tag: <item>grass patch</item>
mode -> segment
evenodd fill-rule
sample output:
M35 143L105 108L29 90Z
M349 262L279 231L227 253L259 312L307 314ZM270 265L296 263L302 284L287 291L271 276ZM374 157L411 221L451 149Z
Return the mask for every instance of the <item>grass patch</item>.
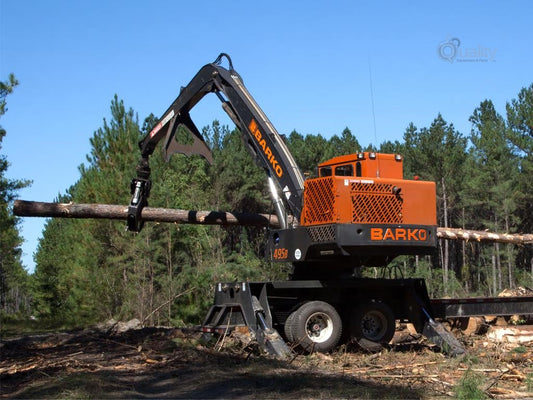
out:
M65 326L56 322L49 320L33 320L27 317L25 318L8 318L0 317L0 339L2 340L14 338L27 335L41 334L60 331L65 329Z
M527 349L525 346L518 346L511 351L514 353L523 354L527 353L528 350Z
M526 382L527 390L531 392L533 392L533 372L531 373L529 373L526 377Z
M481 388L484 383L484 379L482 375L475 373L468 369L458 383L455 388L455 392L457 399L464 400L478 400L485 399L488 397L485 393Z
M468 354L467 353L461 361L468 365L473 365L480 364L480 360L478 356L476 355Z

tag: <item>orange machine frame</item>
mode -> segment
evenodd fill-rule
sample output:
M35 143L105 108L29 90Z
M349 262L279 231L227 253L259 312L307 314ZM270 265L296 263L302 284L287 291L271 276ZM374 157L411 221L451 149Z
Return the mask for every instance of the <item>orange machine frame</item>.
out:
M403 179L403 161L400 155L363 152L334 158L319 165L319 177L306 180L304 194L304 206L302 211L301 226L337 223L382 224L436 225L436 191L434 182Z

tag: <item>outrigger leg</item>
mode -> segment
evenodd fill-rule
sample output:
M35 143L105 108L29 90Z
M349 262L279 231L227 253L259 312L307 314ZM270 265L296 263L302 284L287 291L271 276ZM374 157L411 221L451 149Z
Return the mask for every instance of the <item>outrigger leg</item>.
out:
M272 326L272 319L264 286L258 290L252 291L249 283L245 282L238 283L219 283L216 288L214 305L210 309L202 327L203 332L216 332L221 333L230 331L239 326L247 327L258 343L267 353L279 358L288 358L291 352L281 336Z

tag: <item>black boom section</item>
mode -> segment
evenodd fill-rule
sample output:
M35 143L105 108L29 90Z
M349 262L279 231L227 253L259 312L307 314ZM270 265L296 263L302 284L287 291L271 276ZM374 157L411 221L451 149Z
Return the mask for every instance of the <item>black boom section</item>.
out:
M132 187L140 187L136 184L139 179L147 180L149 175L148 159L159 142L165 137L164 148L167 159L174 153L191 154L200 154L211 162L211 152L202 135L190 117L189 112L206 94L215 93L222 103L223 108L241 132L246 147L260 167L264 168L269 178L276 182L278 188L271 190L271 195L275 204L280 198L296 219L300 218L304 185L304 179L295 161L281 137L244 85L238 73L234 70L229 56L221 54L214 63L206 64L183 89L155 126L140 142L141 160L137 169L139 177L132 182ZM128 228L134 230L143 225L138 222L140 214L138 209L147 205L148 193L135 193L138 200L130 204ZM179 127L183 127L190 133L193 140L193 144L178 144L175 139ZM219 63L223 57L228 59L229 69L222 67Z

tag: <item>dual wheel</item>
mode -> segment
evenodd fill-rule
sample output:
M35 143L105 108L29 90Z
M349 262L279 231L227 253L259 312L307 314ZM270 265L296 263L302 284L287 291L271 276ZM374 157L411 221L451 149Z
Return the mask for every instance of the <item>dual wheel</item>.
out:
M307 352L327 352L333 350L337 345L341 338L343 330L343 323L336 309L328 303L321 301L309 301L302 305L287 318L284 329L287 340L292 343L297 345ZM386 343L391 340L395 330L395 318L392 311L386 304L376 301L371 301L357 307L349 318L349 324L350 336L368 348L372 344Z

